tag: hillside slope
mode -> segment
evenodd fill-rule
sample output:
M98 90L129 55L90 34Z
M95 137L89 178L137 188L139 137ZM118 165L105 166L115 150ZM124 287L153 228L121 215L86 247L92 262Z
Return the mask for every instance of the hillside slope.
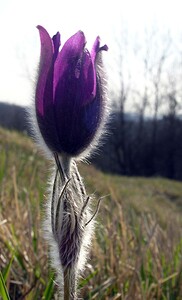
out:
M182 268L181 264L182 252L182 183L159 178L154 179L121 177L102 173L90 165L79 164L80 171L85 181L88 192L94 194L93 208L97 203L97 198L103 197L97 218L98 223L91 253L91 259L80 283L80 296L84 299L171 299L182 299ZM42 237L41 226L41 220L43 212L43 207L46 200L46 183L51 163L44 160L37 151L31 140L25 136L12 132L0 129L0 268L9 294L12 299L56 299L57 290L52 286L54 277L47 258L48 250ZM3 288L0 284L0 294Z

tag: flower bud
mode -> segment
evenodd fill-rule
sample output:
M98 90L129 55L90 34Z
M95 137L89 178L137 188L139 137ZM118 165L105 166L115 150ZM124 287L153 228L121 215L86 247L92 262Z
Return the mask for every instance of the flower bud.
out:
M104 114L104 98L102 94L102 79L98 71L98 57L101 50L108 50L107 46L100 47L99 37L97 37L91 52L85 48L86 40L83 32L79 31L67 40L59 52L60 42L60 36L59 32L51 39L48 33L42 26L38 26L41 44L41 51L39 72L36 90L36 117L41 134L46 144L51 151L60 154L65 154L69 156L75 157L79 155L88 148L88 147L94 140L101 125Z

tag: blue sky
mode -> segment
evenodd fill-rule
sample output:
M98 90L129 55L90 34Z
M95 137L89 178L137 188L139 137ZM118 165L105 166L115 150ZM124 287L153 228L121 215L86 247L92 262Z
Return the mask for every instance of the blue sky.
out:
M108 44L109 48L108 52L104 53L108 74L108 79L112 86L117 85L113 88L117 90L118 79L117 68L115 68L118 53L116 47L116 40L123 28L127 28L130 33L136 33L140 34L145 28L149 28L157 24L159 29L170 29L173 35L178 35L182 30L182 16L181 18L182 5L180 0L167 1L159 0L148 1L140 0L136 1L102 0L93 0L88 2L83 0L75 0L60 1L54 0L50 1L44 0L34 0L28 1L24 0L0 0L0 35L1 39L0 56L0 100L25 105L30 104L32 97L33 99L35 76L39 57L40 49L38 32L36 28L38 24L43 25L49 32L51 36L60 30L62 43L71 35L80 29L84 31L88 42L88 48L90 48L96 36L100 35L102 42Z

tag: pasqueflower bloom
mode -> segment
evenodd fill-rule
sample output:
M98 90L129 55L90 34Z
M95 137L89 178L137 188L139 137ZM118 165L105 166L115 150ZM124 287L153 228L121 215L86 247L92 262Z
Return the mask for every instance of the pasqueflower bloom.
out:
M85 150L94 139L98 129L102 121L104 107L102 93L101 83L102 79L97 72L97 63L98 53L102 50L106 50L109 48L105 45L100 48L100 41L98 36L90 52L85 48L86 40L83 32L79 31L67 40L59 52L60 42L60 36L59 32L51 38L46 30L42 26L38 26L41 44L41 50L39 71L36 89L36 115L40 131L43 138L49 149L53 152L61 154L66 154L70 156L77 156Z

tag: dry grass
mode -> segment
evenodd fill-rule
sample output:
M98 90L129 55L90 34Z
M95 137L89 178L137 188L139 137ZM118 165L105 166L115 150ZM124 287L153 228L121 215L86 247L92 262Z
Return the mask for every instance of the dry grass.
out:
M102 201L98 219L96 234L93 244L90 261L83 277L80 281L80 296L84 299L111 299L115 300L120 299L134 300L144 299L148 300L161 299L182 299L182 214L182 183L161 179L129 178L104 174L98 171L93 166L79 165L80 169L90 193L94 192L96 198L108 194ZM44 299L57 299L57 293L53 286L53 275L49 265L47 248L42 238L41 227L42 206L45 201L46 182L49 164L39 157L33 145L29 139L14 132L10 132L0 129L0 268L5 280L7 289L12 300L23 299L29 300Z

